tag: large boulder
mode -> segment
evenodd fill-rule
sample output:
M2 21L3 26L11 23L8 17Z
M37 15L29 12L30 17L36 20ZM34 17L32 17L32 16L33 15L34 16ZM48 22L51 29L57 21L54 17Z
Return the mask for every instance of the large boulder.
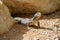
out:
M12 14L26 14L24 15L29 14L33 14L38 11L42 13L43 14L47 14L55 11L60 9L60 1L58 0L2 0L5 4L6 5L7 5L10 10L11 13L12 11Z
M8 31L9 31L9 29L13 26L14 22L13 18L12 18L8 9L2 2L1 0L0 1L0 34L4 33Z

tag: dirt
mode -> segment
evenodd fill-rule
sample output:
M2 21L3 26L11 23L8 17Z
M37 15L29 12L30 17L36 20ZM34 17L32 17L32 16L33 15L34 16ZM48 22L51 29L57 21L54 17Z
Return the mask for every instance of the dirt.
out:
M46 27L44 28L38 28L32 27L28 27L24 25L19 24L15 24L10 30L10 31L1 35L0 36L0 40L60 40L60 30L56 31L59 32L57 34L52 30L48 30L51 28L53 29L53 26L56 25L57 25L59 29L60 25L60 12L57 12L52 14L46 15L42 15L41 19L40 20L40 26L42 27ZM49 29L47 29L48 27ZM52 25L52 23L53 23L53 24Z

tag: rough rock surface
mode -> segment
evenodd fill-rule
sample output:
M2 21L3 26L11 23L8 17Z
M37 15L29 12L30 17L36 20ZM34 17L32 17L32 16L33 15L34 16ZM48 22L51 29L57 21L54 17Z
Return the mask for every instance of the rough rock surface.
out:
M45 14L53 12L59 9L60 9L60 1L58 0L1 0L3 1L5 5L7 5L10 10L12 13L12 14L26 14L24 15L29 14L27 15L33 14L38 11L42 13L43 14ZM21 16L22 15L20 15L20 16Z
M10 14L10 13L8 9L3 3L1 0L0 1L0 34L1 34L5 32L9 31L9 30L14 23L14 21Z

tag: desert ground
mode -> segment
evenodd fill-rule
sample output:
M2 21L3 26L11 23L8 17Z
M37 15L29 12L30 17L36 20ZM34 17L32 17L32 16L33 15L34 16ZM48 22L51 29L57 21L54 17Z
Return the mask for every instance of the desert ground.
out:
M53 28L53 25L57 25L58 29L60 26L60 12L58 11L52 14L46 15L42 15L42 18L40 18L40 26L43 27L43 28L36 28L32 26L33 27L28 27L24 25L20 24L15 24L10 30L10 31L1 35L0 36L0 40L56 40L60 40L60 31L59 29L57 34L56 35L52 29L50 30L50 28ZM55 36L58 35L58 37ZM48 27L49 29L47 29ZM52 23L53 23L53 24L52 25ZM44 27L45 27L46 28L44 28ZM54 37L55 37L55 38L54 39ZM57 39L57 38L58 38L59 39Z

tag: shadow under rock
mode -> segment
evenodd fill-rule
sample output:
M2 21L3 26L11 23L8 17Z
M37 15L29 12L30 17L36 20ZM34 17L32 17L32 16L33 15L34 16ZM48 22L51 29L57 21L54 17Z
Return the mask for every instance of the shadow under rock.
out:
M39 19L60 19L60 11L56 11L58 12L49 13L51 14L47 14L41 15L43 16Z
M30 25L32 26L28 26L36 29L42 29L51 30L52 32L53 29L43 27L39 27L34 25Z
M18 24L15 24L17 25L13 25L15 26L11 28L9 32L4 34L0 35L0 40L22 40L23 39L23 35L28 31L28 28L22 25Z

